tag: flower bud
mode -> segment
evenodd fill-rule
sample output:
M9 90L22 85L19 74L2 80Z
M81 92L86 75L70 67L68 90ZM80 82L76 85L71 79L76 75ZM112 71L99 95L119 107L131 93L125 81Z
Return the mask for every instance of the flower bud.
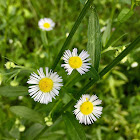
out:
M13 86L18 86L19 84L20 83L14 80L10 82L10 85Z

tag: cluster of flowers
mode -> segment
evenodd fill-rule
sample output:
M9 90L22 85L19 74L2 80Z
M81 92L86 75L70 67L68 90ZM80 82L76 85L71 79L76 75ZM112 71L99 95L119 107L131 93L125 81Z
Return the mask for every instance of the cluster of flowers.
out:
M29 80L26 82L33 85L29 86L29 91L30 95L34 100L43 104L47 104L50 102L52 102L52 98L56 99L55 98L56 94L57 96L59 95L59 91L63 85L62 83L63 81L62 77L57 74L57 72L53 72L51 69L50 72L48 67L45 68L46 74L44 74L43 69L44 68L39 68L41 69L37 70L38 74L34 73L35 72L31 73ZM98 99L99 98L95 95L89 96L91 95L85 94L84 93L75 106L75 110L73 111L76 116L76 119L79 120L79 123L84 123L85 125L94 123L94 121L98 120L95 118L99 118L102 113L102 107L97 105L100 105L102 101ZM77 48L74 48L72 52L70 50L66 50L62 58L64 60L65 64L63 64L60 66L65 68L69 76L71 74L74 69L76 69L81 75L86 73L89 70L91 63L88 63L89 59L90 60L88 52L83 50L78 56L78 53ZM52 20L48 18L43 18L45 19L41 19L38 24L41 29L48 31L52 30L55 25L55 24Z

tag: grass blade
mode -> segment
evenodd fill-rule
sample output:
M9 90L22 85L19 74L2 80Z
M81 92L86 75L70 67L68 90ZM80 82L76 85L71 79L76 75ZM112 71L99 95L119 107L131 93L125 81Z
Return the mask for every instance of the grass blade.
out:
M112 43L113 41L114 43L114 39L116 35L120 29L121 25L127 21L134 13L134 11L127 9L123 9L120 13L117 20L118 20L118 24L115 31L113 32L111 36L107 42L105 46L105 48L108 48Z

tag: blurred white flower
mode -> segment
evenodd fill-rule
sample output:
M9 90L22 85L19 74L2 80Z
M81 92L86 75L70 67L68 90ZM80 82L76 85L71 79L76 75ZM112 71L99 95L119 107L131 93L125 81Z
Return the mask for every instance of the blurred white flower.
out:
M66 37L70 36L69 35L69 33L66 33Z
M58 72L52 72L52 70L50 70L50 73L48 67L46 67L46 75L44 74L43 69L44 68L39 68L41 69L37 70L39 74L38 76L37 74L33 72L30 77L28 81L26 82L29 84L34 84L31 86L29 86L29 90L28 90L30 94L31 97L35 99L33 100L41 103L44 104L49 104L47 103L52 102L52 98L56 99L55 98L56 94L58 97L59 91L63 85L61 82L63 81L61 77L56 73Z
M96 105L100 105L102 101L98 99L99 98L95 95L89 96L91 95L86 94L84 95L82 95L82 96L75 106L73 107L77 108L73 111L76 116L76 119L79 120L79 123L84 123L85 125L89 124L87 125L94 123L94 121L98 120L96 118L96 117L99 118L102 113L102 108L104 107L98 106Z
M106 26L105 26L101 28L100 31L103 32L106 30Z
M40 29L48 31L53 30L53 29L55 25L55 24L52 19L48 18L42 18L44 19L40 19L38 23L38 25Z
M20 125L19 128L19 132L24 132L25 130L25 126L24 125Z
M137 62L133 62L131 65L132 68L134 68L138 66L138 63Z
M83 50L79 55L79 57L77 53L77 48L74 48L72 52L72 54L70 50L66 50L64 53L63 57L62 58L66 64L62 64L61 67L64 67L68 73L69 76L75 68L81 75L84 74L85 74L85 72L89 71L90 66L88 66L92 64L90 63L86 63L91 59L87 57L89 57L89 56L88 52Z
M3 78L2 79L2 74L0 72L0 85L1 85Z
M11 39L9 39L9 43L12 44L13 42L13 40Z
M21 100L23 99L23 96L19 96L18 99Z
M41 53L40 56L40 58L45 58L45 54L43 53Z

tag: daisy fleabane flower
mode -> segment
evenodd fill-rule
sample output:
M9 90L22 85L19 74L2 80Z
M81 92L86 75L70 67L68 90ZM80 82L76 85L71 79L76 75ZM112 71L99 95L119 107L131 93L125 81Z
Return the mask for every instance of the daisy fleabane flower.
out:
M29 80L27 82L28 84L32 84L32 86L29 86L29 90L28 90L30 94L31 97L35 99L33 100L41 103L44 104L49 104L47 103L52 102L52 98L56 99L55 98L55 96L59 94L59 91L61 88L62 85L63 87L62 80L63 82L62 77L61 77L56 73L58 72L53 72L51 69L49 73L49 71L48 67L45 68L46 72L46 76L45 73L44 75L43 68L41 68L38 70L37 70L39 75L38 76L35 72L31 73Z
M102 101L98 99L99 98L95 95L89 96L91 95L86 94L84 95L82 95L82 96L75 106L73 107L77 108L73 111L76 116L76 119L79 120L79 123L84 123L85 125L89 124L87 125L94 123L94 121L98 120L95 118L99 118L102 113L102 108L104 107L98 106L96 105L100 105Z
M42 18L44 19L40 19L38 23L39 28L43 30L49 31L53 29L55 25L55 24L52 19L48 18Z
M64 53L63 57L62 58L66 64L63 64L60 66L65 68L68 73L69 76L75 68L81 75L84 74L85 74L85 72L89 71L90 66L88 66L92 64L90 63L86 63L91 59L87 57L89 57L89 56L88 52L83 50L78 56L77 52L77 48L74 48L72 52L72 54L70 50L66 50Z

